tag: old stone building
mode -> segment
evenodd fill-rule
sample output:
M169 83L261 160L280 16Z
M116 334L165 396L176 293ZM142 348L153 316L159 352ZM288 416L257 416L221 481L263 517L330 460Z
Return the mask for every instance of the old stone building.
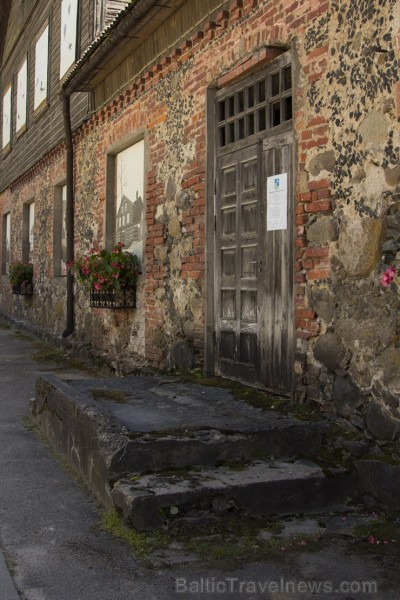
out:
M2 2L1 24L2 148L0 187L2 226L1 312L71 342L82 353L105 359L119 373L129 372L143 362L162 369L199 367L216 374L295 396L296 400L313 399L376 438L393 441L400 436L399 394L400 390L399 293L379 286L379 273L394 262L400 246L400 82L400 4L395 0L195 0L141 0L122 2L24 0ZM143 264L137 290L137 309L123 310L90 309L87 293L65 273L66 258L87 251L93 244L112 248L120 229ZM32 257L34 268L33 297L12 296L7 277L8 262Z

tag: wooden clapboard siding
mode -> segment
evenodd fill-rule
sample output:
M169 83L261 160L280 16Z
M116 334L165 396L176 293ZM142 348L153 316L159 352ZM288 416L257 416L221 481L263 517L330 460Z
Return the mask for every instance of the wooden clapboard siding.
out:
M159 6L149 13L147 22L141 23L141 29L152 26L152 31L141 37L140 31L135 32L136 40L131 40L125 49L121 51L115 59L107 65L108 76L102 72L93 79L91 85L94 89L94 98L95 108L99 108L133 80L144 70L154 64L164 55L180 44L182 40L191 37L196 30L218 10L230 3L222 0L188 0L179 5L173 14L167 16L169 11L168 7Z
M0 190L3 190L35 164L41 158L64 139L64 132L61 99L59 95L60 89L59 69L60 55L61 2L53 2L49 0L25 0L23 4L14 0L12 4L2 63L2 89L11 82L13 83L13 128L11 151L2 158L0 178ZM34 92L35 46L38 35L47 20L49 24L49 63L48 102L38 110L34 112ZM16 91L18 70L26 55L28 56L28 109L27 126L24 132L17 136L15 132L16 112ZM91 40L93 29L90 22L90 0L81 0L81 9L80 36L78 40L78 51L86 48ZM88 110L88 95L83 93L73 95L71 106L72 121L74 129L81 123Z

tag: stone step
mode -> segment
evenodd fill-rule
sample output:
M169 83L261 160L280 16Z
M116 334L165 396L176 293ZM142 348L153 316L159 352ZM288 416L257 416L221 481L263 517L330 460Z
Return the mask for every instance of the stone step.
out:
M93 401L93 388L95 387L97 409L114 421L115 425L123 428L128 440L109 462L114 480L124 473L133 471L142 473L174 468L188 468L192 466L214 466L224 462L233 462L273 456L284 458L311 456L321 448L323 434L327 427L326 423L300 421L278 413L257 408L246 402L236 400L230 390L180 382L177 378L137 376L117 380L103 379L94 381L72 381L69 385L89 400ZM110 399L117 389L123 400L118 402Z
M31 415L55 449L70 460L99 497L109 505L109 486L126 474L156 472L168 469L187 469L197 466L217 466L222 463L233 463L256 459L310 457L320 449L324 433L328 427L326 423L301 421L285 416L255 408L232 397L231 392L196 385L184 386L172 380L170 385L158 383L157 378L128 378L113 380L63 381L52 375L44 375L37 380L36 398L31 404ZM114 391L117 387L127 392L127 400L123 405L109 400L95 400L90 391L105 392Z
M344 501L354 488L352 477L342 470L327 478L317 465L307 461L286 462L282 461L257 461L240 470L227 467L213 468L183 472L150 474L142 476L134 474L117 482L111 493L114 504L123 514L125 521L140 531L145 531L163 527L194 513L220 516L228 511L255 516L261 516L298 513L333 505Z
M233 510L248 514L261 515L295 512L336 503L349 495L347 474L326 478L317 465L295 459L313 456L321 447L327 427L327 423L299 421L293 418L257 408L234 398L228 390L181 384L175 380L149 376L119 379L62 381L53 375L44 375L37 380L36 398L31 404L31 415L54 449L70 461L100 500L109 508L118 508L137 529L144 530L163 526L170 520L181 516L204 512L211 515ZM116 397L125 399L123 404L115 401Z
M264 459L271 457L290 458L312 456L320 449L325 427L318 423L297 421L288 418L277 421L271 418L270 423L265 423L263 428L253 427L241 432L210 428L190 429L177 429L173 433L168 430L135 435L132 440L132 433L122 448L114 454L110 463L111 478L117 478L128 472L146 473L167 470L171 468L182 469L198 466L217 466L223 463L241 463L247 460Z

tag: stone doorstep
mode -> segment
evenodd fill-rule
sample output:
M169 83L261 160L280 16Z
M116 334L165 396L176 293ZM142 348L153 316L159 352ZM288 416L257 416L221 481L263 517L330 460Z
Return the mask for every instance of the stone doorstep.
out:
M128 472L142 473L168 470L172 468L183 469L198 466L213 466L223 463L232 463L271 457L288 458L297 458L303 456L311 456L320 449L322 441L322 428L316 423L301 422L295 423L291 420L276 427L241 434L213 429L205 430L187 430L175 431L172 435L168 433L146 434L135 439L129 439L110 461L110 468L113 480Z
M95 401L74 387L52 375L38 377L36 388L36 397L30 408L32 417L57 451L68 458L90 484L97 478L95 493L101 497L109 493L105 491L110 481L116 481L126 473L135 472L141 473L199 466L215 466L224 462L233 463L270 457L293 458L313 455L321 446L326 423L300 421L271 413L271 418L265 413L251 413L254 423L247 416L244 429L232 430L232 421L229 429L215 427L215 421L212 417L203 421L202 425L182 425L171 431L169 427L157 429L151 426L154 408L146 414L147 431L134 431L134 424L129 428L116 417L117 405L114 412L100 402ZM134 421L136 412L134 403L129 406L130 420ZM256 420L259 414L264 418L262 423ZM191 409L187 408L189 423ZM143 415L143 405L138 411Z
M282 514L305 513L310 510L334 505L344 500L353 488L352 478L345 472L338 472L336 477L326 478L319 466L309 462L299 461L291 463L279 461L257 462L239 471L225 467L171 474L161 473L142 476L133 475L131 479L126 478L117 482L111 493L116 508L121 510L126 521L140 531L150 530L163 527L174 521L196 511L214 516L234 511L253 516L262 516Z
M38 377L36 398L31 404L31 415L54 449L68 460L88 484L92 491L107 507L121 509L126 519L138 529L145 530L160 527L176 515L170 514L172 506L177 508L177 516L197 511L220 515L229 510L234 510L251 515L259 515L296 513L340 503L354 492L354 485L348 473L335 473L330 477L325 477L321 469L313 463L294 460L302 455L309 455L321 447L325 424L305 422L290 418L281 418L272 412L270 421L267 413L249 412L261 418L253 424L245 404L243 408L245 428L227 431L212 426L212 419L208 428L190 425L173 430L155 431L148 420L156 410L145 415L150 427L146 430L133 431L115 417L117 413L52 375ZM132 402L130 418L134 421L136 405ZM234 414L229 422L235 425Z

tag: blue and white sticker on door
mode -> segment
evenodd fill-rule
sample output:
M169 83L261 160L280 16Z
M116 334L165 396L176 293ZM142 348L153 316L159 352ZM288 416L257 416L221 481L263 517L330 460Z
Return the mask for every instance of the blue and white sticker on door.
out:
M282 173L271 176L267 178L267 231L287 229L287 173Z

